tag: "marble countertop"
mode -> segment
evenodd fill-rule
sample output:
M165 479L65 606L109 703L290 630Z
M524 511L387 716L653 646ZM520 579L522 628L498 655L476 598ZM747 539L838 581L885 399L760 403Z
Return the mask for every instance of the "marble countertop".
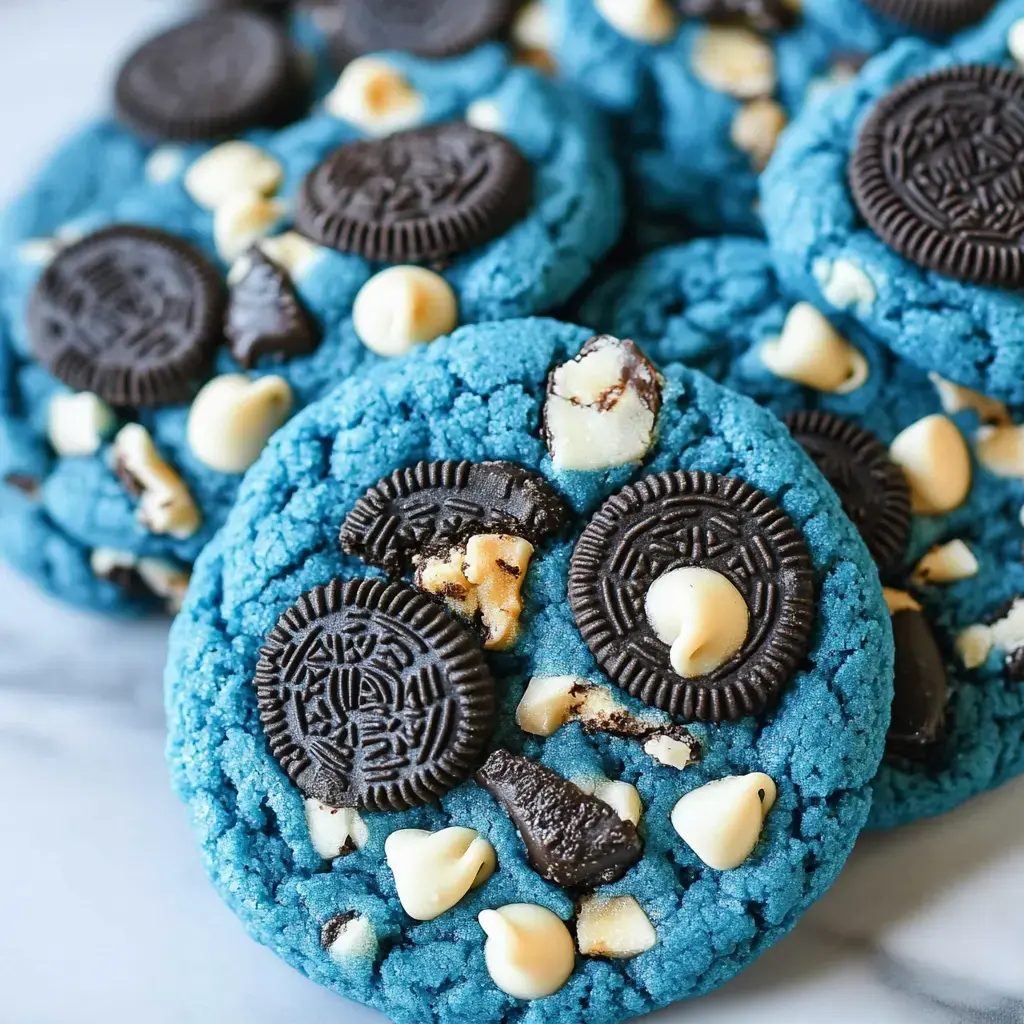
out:
M5 841L0 846L0 986L3 1024L55 1024L134 1019L149 1024L287 1024L308 1020L370 1024L384 1019L318 988L250 941L207 884L181 808L169 792L163 764L161 679L166 623L116 624L64 610L0 567L0 793ZM711 997L646 1018L654 1024L769 1024L773 1022L1023 1024L1024 1014L1024 782L1017 782L941 819L884 836L864 836L839 882L790 936L744 975ZM174 14L175 0L0 0L0 201L6 201L65 130L103 106L113 60L128 42Z

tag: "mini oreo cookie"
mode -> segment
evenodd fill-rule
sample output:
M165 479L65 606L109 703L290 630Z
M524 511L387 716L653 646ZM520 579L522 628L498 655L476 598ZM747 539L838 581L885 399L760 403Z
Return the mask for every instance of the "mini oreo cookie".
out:
M647 476L608 499L581 534L570 563L568 597L579 631L600 666L618 686L648 704L685 719L718 722L737 719L771 708L808 650L814 622L813 568L806 543L789 518L764 494L740 479L701 471L680 471ZM741 650L713 672L688 680L671 669L668 646L657 637L645 613L646 593L655 580L673 569L691 566L707 568L724 575L744 597L751 623Z
M618 881L643 854L643 844L632 822L620 818L610 805L585 793L566 779L542 765L504 750L496 750L476 774L476 780L508 813L525 843L531 866L544 878L559 886L591 888Z
M899 23L924 34L948 34L974 24L982 20L994 6L996 0L866 0L867 4L880 13Z
M226 294L221 276L199 251L173 235L143 227L121 226L99 230L60 252L42 275L28 303L28 328L36 358L64 383L77 390L92 391L113 405L139 407L163 405L190 400L193 382L205 373L213 351L221 341Z
M475 535L486 533L503 533L521 537L535 545L566 524L569 512L564 502L541 476L513 463L453 461L423 462L397 471L379 481L360 498L343 523L340 537L341 549L366 563L397 575L413 570L417 556L444 553Z
M517 0L345 0L341 4L333 41L339 56L356 57L369 53L390 50L404 51L431 58L455 56L501 34L511 19Z
M885 243L912 262L945 275L982 285L1015 289L1024 286L1024 177L1020 174L1019 155L1024 148L1024 75L995 65L961 65L942 69L901 84L878 103L864 124L849 164L850 184L857 206L870 227Z
M815 410L789 413L782 418L794 438L813 460L836 492L847 515L857 528L880 570L884 572L896 567L904 555L910 535L911 507L910 489L904 473L889 457L887 450L873 434L851 422L833 414Z
M263 253L256 245L244 255L249 266L243 277L231 288L225 327L234 358L243 367L252 368L262 356L273 355L286 359L308 354L315 350L319 340L319 328L304 307L287 273Z
M739 20L747 23L757 30L770 32L779 31L793 25L797 19L794 10L782 0L676 0L676 6L684 17L710 22L729 22Z
M382 139L351 143L336 150L308 174L299 193L297 227L315 242L374 261L417 262L440 260L465 252L503 233L527 211L532 195L532 168L513 143L500 136L457 121L398 133Z
M298 57L286 33L273 20L250 11L227 10L208 13L181 24L147 41L125 60L115 84L115 102L118 119L147 138L174 141L201 141L229 137L259 126L278 127L301 116L307 97Z
M336 579L303 595L278 621L261 650L254 680L261 723L273 754L294 784L306 795L334 807L356 806L374 810L401 810L431 802L470 776L490 738L496 713L494 683L477 643L468 631L427 598L403 584L368 579L345 581Z
M886 757L918 762L929 761L945 739L948 695L948 683L944 657L936 642L927 618L923 612L913 608L897 610L891 617L896 652L894 697L891 722L886 739Z

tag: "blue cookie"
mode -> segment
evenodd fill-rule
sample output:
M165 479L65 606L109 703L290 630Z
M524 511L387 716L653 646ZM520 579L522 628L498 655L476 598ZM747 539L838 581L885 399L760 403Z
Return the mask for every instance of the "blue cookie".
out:
M598 104L620 116L622 158L631 179L630 195L640 212L653 218L680 217L699 232L731 231L760 234L763 230L757 207L757 179L786 120L802 109L808 97L849 76L865 57L875 54L908 31L860 0L805 0L800 22L754 29L714 26L693 19L674 27L668 11L663 27L652 15L641 25L626 25L635 4L624 0L604 2L603 9L624 20L617 28L594 0L546 0L550 21L551 50L560 72L587 92ZM761 5L767 12L786 6L770 3ZM728 48L744 47L730 57Z
M770 414L679 364L666 365L660 381L632 345L598 339L569 367L588 334L582 328L537 319L468 327L313 404L277 434L248 476L226 525L198 560L184 611L173 626L166 685L173 784L189 808L211 878L252 935L313 979L403 1022L608 1022L624 1020L721 985L781 937L834 880L866 818L887 722L893 654L882 593L868 553L820 474ZM763 491L756 517L779 505L791 522L769 543L808 549L815 597L789 625L804 634L816 616L809 648L775 708L733 720L678 723L609 685L574 620L595 581L580 550L602 550L595 514L630 482L669 501L653 530L699 515L705 499L686 499L658 474L697 469L740 478ZM461 606L473 590L433 571L460 551L467 580L473 530L503 528L516 523L536 540L536 558L502 569L524 583L522 612L513 646L483 655L498 682L495 732L473 740L493 751L480 778L499 801L474 782L449 779L440 801L402 811L364 809L412 803L396 782L363 789L326 843L321 788L351 785L353 749L346 712L292 713L306 680L337 709L362 656L343 635L348 627L324 622L299 639L289 605L329 581L382 575L365 563L384 564ZM573 958L569 936L548 914L538 941L550 996L525 1002L512 998L534 974L500 988L489 972L478 914L514 903L538 904L568 922L580 892L602 881L603 897L634 897L616 904L632 922L628 940L604 933L593 918L577 921L580 943L596 955ZM755 822L730 870L713 870L680 839L668 820L679 798L709 782L761 770L774 781L779 798L752 853L764 807L750 794ZM741 576L753 549L730 539L743 524L725 508L708 534L687 525L667 563L632 525L620 551L629 587L678 560L726 557ZM424 894L410 878L439 877L424 837L395 830L451 827L477 830L459 841L472 866L441 916L418 924L403 910ZM613 441L640 436L653 445L640 463L586 471L564 467L607 460ZM586 417L611 415L616 426L577 436L572 395L582 396L610 376L614 387L592 398ZM449 618L404 584L393 584L426 630ZM420 460L474 460L476 468L406 472L367 490ZM496 852L498 871L459 902L488 850ZM504 962L494 916L484 916L491 934L487 955L499 977ZM594 820L625 834L593 845L578 839ZM594 792L617 789L621 818L562 779ZM337 593L319 591L300 619L337 607ZM457 649L467 671L480 671L479 638ZM394 773L405 772L418 747L395 747ZM790 592L781 575L771 577L772 608ZM538 694L537 676L562 695L549 708ZM506 810L510 805L531 843L529 856ZM770 631L782 620L767 612L750 620ZM281 672L299 681L281 705ZM599 956L601 936L626 959ZM331 753L335 725L350 739ZM635 617L639 590L619 610ZM628 665L647 656L622 646ZM483 610L486 643L497 634ZM558 508L562 529L549 530Z
M886 582L899 589L907 588L924 607L944 658L949 698L948 733L928 760L914 762L898 755L883 765L875 781L870 826L887 827L942 813L1024 771L1024 692L1006 625L986 628L1004 616L1008 603L1024 593L1019 512L1024 501L1024 479L992 473L978 456L991 460L991 437L988 449L979 448L974 459L972 485L966 500L946 515L913 515L909 540L901 557L887 559ZM950 387L871 341L857 325L837 317L833 323L867 360L868 374L865 384L845 394L816 390L769 372L761 356L764 341L778 337L793 305L776 280L767 246L757 240L727 239L699 242L655 254L611 281L589 300L581 313L588 324L635 339L655 361L681 360L782 415L808 409L834 414L865 428L886 446L910 424L947 410L964 438L973 438L984 422L1009 423L1009 412L998 404ZM975 576L944 584L911 581L912 570L931 548L954 541L966 543L978 564ZM980 648L965 647L972 634Z
M79 407L72 420L92 424L84 440L79 426L68 428L75 437L55 443L48 437L51 403L73 393L41 364L34 352L25 309L50 260L60 261L70 242L112 225L140 225L168 232L205 254L221 283L245 238L230 214L246 183L273 190L275 175L261 181L270 166L282 177L275 201L255 234L275 235L264 244L284 278L272 287L297 293L284 301L302 306L320 343L242 350L221 343L213 357L213 373L281 377L295 411L341 380L381 360L377 352L394 352L392 317L427 316L440 307L440 328L417 321L399 341L425 341L455 325L539 313L557 306L579 287L619 235L622 216L620 183L603 124L577 95L529 69L511 66L503 48L490 44L452 60L434 61L393 54L351 66L348 77L324 99L332 82L308 25L299 34L318 59L319 94L313 114L277 131L254 130L245 136L266 162L208 169L197 186L188 172L211 150L210 144L149 144L110 121L87 128L58 152L29 191L0 222L0 554L53 594L83 607L110 612L136 612L180 593L189 566L223 520L240 482L235 461L200 458L186 436L191 411L188 403L153 405L111 398L131 408ZM364 92L394 87L406 125L473 120L512 142L526 162L527 188L513 222L427 276L427 285L387 285L366 301L363 316L382 338L370 352L355 322L354 305L362 288L389 265L312 244L290 232L302 180L332 150L383 130L378 118L395 117L392 107L359 106ZM140 502L114 471L111 440L122 424L139 422L195 507L193 516L173 532L140 520ZM244 199L233 217L237 224L246 217ZM248 297L264 301L260 285ZM210 442L218 433L196 428ZM186 381L192 393L204 379Z
M874 338L925 369L933 369L959 383L1015 404L1024 401L1024 305L1018 292L988 287L926 269L892 249L865 223L852 193L847 173L863 122L879 101L903 81L955 65L984 63L1014 67L1007 40L1010 27L1024 14L1021 0L1005 0L983 25L963 35L949 49L938 49L921 42L902 42L869 64L851 85L804 112L789 129L762 180L762 203L765 223L781 279L792 293L848 314ZM962 206L981 216L986 200L966 193Z

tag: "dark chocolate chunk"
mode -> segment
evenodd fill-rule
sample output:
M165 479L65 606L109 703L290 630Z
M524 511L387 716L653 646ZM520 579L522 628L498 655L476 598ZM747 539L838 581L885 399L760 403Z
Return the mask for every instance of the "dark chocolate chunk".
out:
M1006 654L1004 662L1004 670L1007 681L1011 683L1017 683L1024 682L1024 645L1013 649Z
M375 261L416 262L439 260L465 252L498 236L525 214L532 195L532 167L511 141L463 123L449 123L396 133L385 138L352 143L338 148L308 174L299 193L297 225L307 236L322 244Z
M338 914L323 923L320 932L320 944L325 949L329 949L337 939L346 925L359 916L356 912L350 910Z
M865 0L869 5L882 14L907 27L925 34L944 34L953 32L981 21L995 4L996 0Z
M773 32L791 27L797 21L793 9L782 0L676 0L676 5L683 16L710 22L722 22L741 21L760 31Z
M242 279L231 288L225 327L233 356L241 366L252 369L263 356L274 355L286 360L315 351L319 341L318 327L303 305L286 271L271 260L254 245L245 255L249 267Z
M494 729L495 686L476 639L440 607L406 585L370 579L335 581L307 592L281 617L262 647L254 681L261 722L272 752L290 779L306 795L334 807L356 806L373 810L402 810L432 801L471 776Z
M467 51L477 45L500 35L510 21L519 0L342 0L332 41L338 55L349 59L369 53L388 50L406 51L425 57L447 57Z
M258 126L277 127L299 118L308 104L308 88L299 57L283 29L271 19L246 10L211 12L181 24L149 40L129 56L122 67L115 86L115 102L118 119L147 138L178 141L200 141L231 137Z
M280 18L286 17L296 5L297 0L205 0L206 7L217 9L246 9L258 12L269 17Z
M42 275L29 301L28 326L36 358L71 388L94 392L113 405L143 407L189 401L194 383L206 374L212 353L221 340L226 291L220 274L197 249L172 235L143 227L125 226L103 229L62 250Z
M504 750L496 750L476 774L476 781L492 795L509 815L525 843L531 866L543 877L559 886L591 888L619 880L642 856L643 844L633 824L620 818L608 804L584 793L575 785L544 766Z
M3 482L7 485L22 493L33 500L38 498L41 488L41 481L37 478L28 474L16 473L10 473L3 478Z
M813 460L836 492L848 517L858 529L879 569L884 572L897 566L903 557L909 537L911 517L910 489L903 470L890 460L887 450L874 435L853 423L835 415L817 411L788 413L783 419L794 438Z
M396 576L413 570L417 556L445 554L477 534L500 533L522 537L535 545L567 523L569 513L563 501L539 475L509 462L425 461L386 476L360 498L343 523L340 538L342 550Z
M930 760L945 737L946 710L948 695L945 662L924 612L905 608L891 616L896 651L895 686L891 723L886 739L886 756L921 762Z
M1024 176L1021 172L1020 154L1024 149L1024 75L994 65L953 66L902 83L878 103L863 125L849 168L850 185L860 213L880 239L909 261L942 274L982 285L1016 289L1024 286Z
M814 623L813 568L805 540L787 516L766 495L739 479L701 471L678 472L646 476L608 499L586 527L575 548L569 570L569 600L579 631L601 667L617 685L646 703L689 720L721 722L770 709L807 652ZM681 677L671 669L669 648L654 633L645 611L646 593L654 581L669 571L686 566L706 567L725 576L745 598L751 625L741 650L712 673L690 679Z

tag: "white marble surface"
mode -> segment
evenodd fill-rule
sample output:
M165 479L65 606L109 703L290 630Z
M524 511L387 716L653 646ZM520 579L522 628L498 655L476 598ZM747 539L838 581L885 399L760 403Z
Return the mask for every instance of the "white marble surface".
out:
M317 988L251 942L207 886L181 810L168 791L162 760L160 679L166 627L158 623L127 627L66 611L0 570L0 1024L62 1024L136 1020L148 1024L285 1024L314 1020L369 1024L383 1019ZM886 836L864 838L839 883L792 935L738 980L710 998L648 1018L661 1024L949 1022L1024 1023L1024 783L979 800L954 815ZM127 41L174 13L172 0L0 0L0 199L7 199L60 134L89 112L101 109L114 56Z

